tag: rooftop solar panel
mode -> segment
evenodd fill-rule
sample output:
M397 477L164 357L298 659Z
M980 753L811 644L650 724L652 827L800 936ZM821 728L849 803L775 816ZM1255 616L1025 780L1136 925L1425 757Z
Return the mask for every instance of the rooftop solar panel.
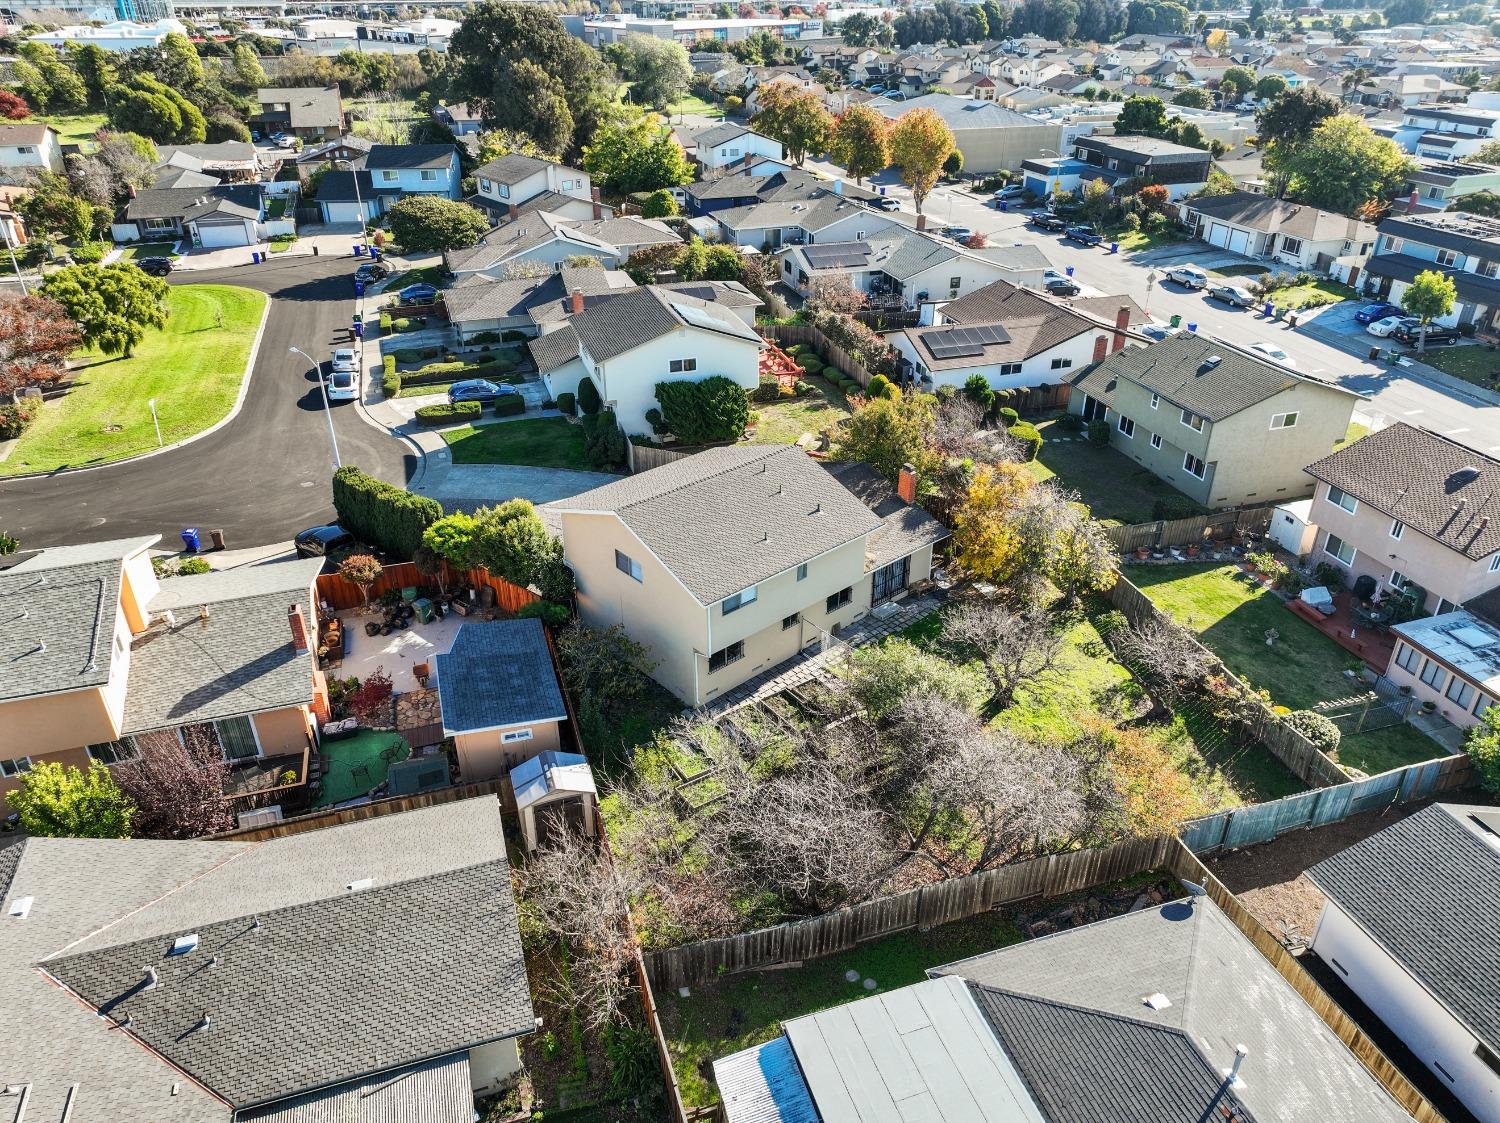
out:
M863 266L868 258L868 247L843 244L819 245L815 244L804 248L803 252L812 268L835 268Z
M934 357L943 360L961 357L979 356L983 354L986 346L1010 341L1010 337L1001 325L978 325L965 327L956 327L937 332L928 333L923 336L923 343Z

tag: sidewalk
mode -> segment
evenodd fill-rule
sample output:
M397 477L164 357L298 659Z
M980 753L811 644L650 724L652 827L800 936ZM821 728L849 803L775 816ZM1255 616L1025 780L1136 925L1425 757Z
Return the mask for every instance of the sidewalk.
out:
M1475 405L1500 405L1500 393L1453 376L1404 355L1402 361L1395 365L1381 364L1385 369L1408 377L1444 394L1461 399ZM1391 342L1368 336L1362 339L1318 324L1315 316L1300 318L1296 330L1331 345L1348 354L1368 360L1371 347L1378 346L1385 351Z

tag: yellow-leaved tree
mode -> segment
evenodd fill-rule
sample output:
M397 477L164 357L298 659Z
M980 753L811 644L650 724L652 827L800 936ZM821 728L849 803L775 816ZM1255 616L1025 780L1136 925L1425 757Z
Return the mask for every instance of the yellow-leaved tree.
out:
M917 212L921 215L924 200L934 187L946 161L956 148L955 136L940 114L928 107L909 111L898 118L890 133L889 142L891 161L899 170L902 178L911 189Z
M1009 462L977 467L954 517L955 556L963 570L976 579L999 582L1011 577L1023 556L1023 537L1010 517L1035 482L1022 466Z

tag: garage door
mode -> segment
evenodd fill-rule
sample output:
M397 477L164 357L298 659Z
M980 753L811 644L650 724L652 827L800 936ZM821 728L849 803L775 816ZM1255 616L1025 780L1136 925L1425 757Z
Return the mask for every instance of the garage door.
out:
M244 246L249 244L244 222L228 225L205 225L201 223L198 226L200 244L206 248Z
M1211 245L1223 248L1227 246L1228 242L1229 229L1221 224L1210 223L1205 240Z
M358 223L362 221L360 204L356 202L335 202L323 204L327 223Z

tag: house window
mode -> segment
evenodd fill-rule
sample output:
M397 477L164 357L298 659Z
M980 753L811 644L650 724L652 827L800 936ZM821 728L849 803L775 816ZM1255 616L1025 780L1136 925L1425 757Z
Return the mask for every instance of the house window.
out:
M1419 652L1410 646L1403 643L1399 647L1394 659L1396 665L1410 673L1416 673L1416 669L1421 659Z
M753 585L721 601L721 609L722 615L729 615L743 607L754 602L758 599L757 586Z
M132 740L127 738L105 743L89 745L86 750L90 759L106 765L111 765L137 757L137 751Z
M1281 250L1285 253L1292 255L1300 255L1302 247L1302 241L1296 238L1282 237Z
M1180 418L1181 424L1197 432L1201 432L1204 427L1204 419L1201 417L1183 408L1180 412Z
M398 178L398 172L394 170L382 170L381 174L383 182L395 182Z
M794 613L783 618L781 622L781 629L784 631L796 627L800 620L800 613Z
M1476 717L1483 715L1495 702L1489 695L1481 694L1475 705L1473 712Z
M872 603L879 604L891 599L907 587L910 569L910 557L904 557L877 570L872 579Z
M1328 502L1352 514L1357 510L1358 502L1356 498L1344 492L1338 487L1330 486L1327 498Z
M1485 277L1494 278L1500 275L1500 262L1488 260L1481 261L1477 269L1478 274Z
M1070 369L1073 363L1070 358L1056 358L1051 361L1051 370Z
M1441 690L1444 684L1446 674L1440 665L1430 659L1425 663L1420 675L1420 681L1436 690Z
M565 179L560 181L560 190L565 191L573 190L574 185L574 181L570 179Z
M532 740L534 731L528 728L503 732L501 738L502 744L507 744Z
M669 365L669 371L672 373L685 373L697 371L697 362L696 358L685 358L670 360Z
M1390 537L1398 540L1401 538L1405 528L1405 524L1399 520L1393 520L1388 532Z
M1201 480L1205 478L1206 472L1206 466L1203 460L1188 452L1184 458L1183 467L1189 474Z
M1451 679L1445 694L1448 699L1452 701L1464 711L1468 710L1474 699L1475 691L1471 684L1455 675Z
M955 276L950 279L949 288L955 290L959 288L961 284L961 277Z
M32 770L32 761L28 756L9 759L0 759L0 777L7 778L14 778Z
M36 153L37 149L33 146L21 145L17 150L20 155L31 155Z
M998 366L998 376L1002 377L1022 374L1022 363L1003 363Z
M502 183L498 185L498 193L501 198L508 198L510 193L508 184Z
M1451 266L1455 264L1459 256L1454 250L1444 248L1437 251L1435 259L1436 263L1441 266Z
M797 566L796 573L796 580L799 581L805 580L808 574L808 563L802 563Z
M1493 572L1500 571L1500 553L1498 553L1491 557L1488 568L1488 572Z
M1352 565L1357 553L1354 547L1337 536L1330 533L1327 537L1324 548L1325 552L1346 566Z
M1160 449L1162 446L1162 439L1161 434L1153 433L1150 439L1150 444L1153 449Z
M437 177L437 173L435 169L421 169L420 176L423 181L436 181Z
M1150 401L1150 407L1154 410L1159 409L1160 400L1159 395L1152 393Z
M1117 420L1117 430L1126 437L1133 439L1135 428L1135 424L1133 420L1121 414Z
M827 597L825 607L826 613L831 613L850 603L852 596L852 587L846 587L840 591Z
M1399 591L1405 589L1409 583L1409 579L1400 571L1392 570L1387 583L1393 588Z
M247 716L218 720L213 723L218 736L224 758L229 761L252 759L260 754L251 722Z
M1384 252L1391 253L1401 253L1404 243L1404 239L1397 237L1387 237L1385 241Z
M727 665L744 657L744 641L737 641L713 653L709 659L709 673L715 673Z
M619 550L615 550L615 567L638 582L643 583L643 574L641 564Z
M1295 427L1297 422L1298 416L1297 412L1274 414L1270 424L1270 430L1275 430Z
M1487 1067L1493 1072L1500 1076L1500 1056L1481 1043L1476 1045L1475 1056Z

